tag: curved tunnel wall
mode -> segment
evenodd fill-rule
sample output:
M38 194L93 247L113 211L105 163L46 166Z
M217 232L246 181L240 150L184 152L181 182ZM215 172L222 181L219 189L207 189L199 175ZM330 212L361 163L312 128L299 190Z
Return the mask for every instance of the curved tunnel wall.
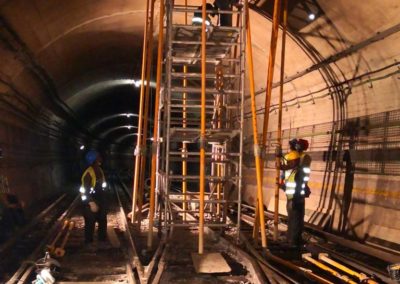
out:
M389 0L367 1L363 4L340 1L317 1L323 14L297 31L292 30L287 41L283 125L285 142L292 137L303 137L311 140L310 151L313 158L312 196L307 202L307 215L312 222L361 239L381 239L394 243L399 243L394 237L400 228L400 224L389 220L398 219L399 193L396 187L400 173L398 164L399 138L400 107L398 61L399 51L399 5ZM141 53L145 1L42 1L0 1L1 28L0 55L2 63L0 68L1 114L2 131L0 144L4 157L0 160L1 174L9 178L11 188L27 202L33 202L60 189L79 173L80 143L100 143L89 126L106 114L136 112L137 89L128 82L140 77ZM271 23L262 10L254 4L251 19L255 61L259 132L261 130ZM110 153L115 153L112 165L127 167L131 162L133 135L127 137L122 146L114 143L128 133L110 138L102 147ZM253 204L255 191L250 120L247 120L244 200ZM267 166L265 204L270 208L274 178L273 162L268 162ZM277 117L274 107L271 112L268 151L271 161L276 133ZM279 82L280 47L278 47L274 82ZM105 125L103 131L126 123L121 121ZM276 105L279 88L273 88L272 106ZM101 101L116 105L108 113ZM281 213L285 214L285 197L281 195ZM246 114L249 119L249 101L246 100Z
M284 87L283 129L286 146L289 138L302 137L310 141L310 153L313 159L311 181L312 195L307 201L307 221L364 241L373 241L397 247L399 243L396 237L400 228L398 221L399 213L399 192L397 186L399 171L398 155L400 142L399 109L400 105L399 86L399 24L397 15L400 7L392 1L384 1L375 6L373 0L362 7L341 0L333 5L327 1L318 1L324 14L299 31L292 31L287 44L285 75L287 82ZM267 174L264 180L266 185L264 204L273 210L273 196L275 177L273 154L276 141L277 113L272 107L269 126ZM253 48L256 55L256 84L261 93L256 100L259 107L264 105L267 58L268 58L269 37L254 37ZM255 174L253 167L251 121L248 117L247 158L245 200L255 203ZM271 30L271 23L252 13L253 34L260 34L261 30ZM279 82L280 51L278 47L274 82ZM286 215L286 200L281 191L280 200L280 212ZM272 106L277 104L279 86L273 89ZM258 116L259 134L262 128L263 107ZM371 8L379 6L376 10Z

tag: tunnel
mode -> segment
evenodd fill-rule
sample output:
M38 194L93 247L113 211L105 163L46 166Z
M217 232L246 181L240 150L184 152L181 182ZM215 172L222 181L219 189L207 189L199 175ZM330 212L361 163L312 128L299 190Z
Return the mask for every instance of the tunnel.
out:
M283 28L283 11L276 13L278 0L252 0L248 2L254 75L255 121L253 119L248 54L244 47L250 41L246 38L240 58L243 62L243 120L235 127L241 131L240 158L235 166L241 171L239 201L243 206L226 209L236 217L239 210L257 207L258 191L254 141L254 121L258 124L257 135L262 140L263 125L268 129L263 147L263 206L268 212L265 223L273 222L274 203L278 205L279 218L284 224L288 214L285 194L281 192L279 198L275 199L277 137L281 136L283 153L289 151L289 141L294 138L306 139L309 144L307 153L312 159L309 185L311 192L305 203L304 221L308 229L317 234L348 245L353 248L361 246L371 254L381 251L386 264L400 263L400 91L400 2L391 0L367 1L288 0L286 46L282 52ZM145 177L144 196L150 198L152 144L157 90L157 48L159 43L160 1L116 0L53 0L0 0L0 182L2 196L9 194L16 198L23 209L27 224L62 195L73 196L78 195L87 152L93 148L102 156L106 177L112 181L120 177L129 193L135 188L135 161L138 149L141 91L149 84L147 150L143 157L147 165L139 170ZM149 14L149 1L154 7L152 34L153 47L146 50L152 57L149 83L143 84L143 42ZM164 45L164 56L161 89L167 89L168 53ZM203 1L163 0L171 5L201 7ZM196 176L201 168L194 157L188 169L188 175ZM172 180L181 169L172 165L169 169L173 188L177 183ZM162 122L159 127L163 142L173 135L164 129ZM163 23L165 29L164 42L168 41L168 16ZM166 151L181 151L181 145L176 142ZM279 28L274 42L273 32L277 14ZM270 81L271 102L267 109L268 85ZM274 43L276 47L274 62L271 69L271 56ZM203 145L201 139L191 150L198 151ZM392 275L386 275L375 283L387 282ZM1 245L7 244L14 235L10 233ZM250 282L197 282L202 283L254 283ZM246 1L231 1L242 7ZM213 16L214 33L219 30ZM282 117L280 135L278 129L280 113ZM283 99L280 110L279 96L282 90ZM254 257L240 264L255 262ZM191 26L193 12L187 16ZM400 265L396 274L400 282ZM1 253L13 251L0 248ZM5 274L3 281L13 274ZM19 226L13 233L18 234Z

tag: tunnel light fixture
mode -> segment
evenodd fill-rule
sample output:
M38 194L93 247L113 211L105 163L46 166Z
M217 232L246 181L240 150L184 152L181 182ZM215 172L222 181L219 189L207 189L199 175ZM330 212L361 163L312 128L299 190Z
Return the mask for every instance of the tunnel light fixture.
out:
M84 144L83 146L82 144L80 147L80 150L84 150L85 148Z
M309 13L308 15L308 19L312 21L315 20L316 16L314 13Z
M142 84L142 80L136 80L128 79L130 80L126 80L128 81L136 87L139 88ZM150 82L150 87L156 88L154 87L156 87L156 83L151 81ZM144 85L147 85L147 81L144 81Z
M129 130L132 129L132 126L128 125L127 127Z

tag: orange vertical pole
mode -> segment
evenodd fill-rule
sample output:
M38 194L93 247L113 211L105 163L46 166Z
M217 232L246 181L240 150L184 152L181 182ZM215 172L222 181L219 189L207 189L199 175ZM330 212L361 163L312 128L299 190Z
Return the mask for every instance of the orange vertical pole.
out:
M257 119L256 109L255 92L254 74L253 59L252 49L251 32L250 26L249 13L248 0L245 0L245 7L247 34L247 42L246 46L247 50L248 65L249 77L250 89L251 101L252 123L253 132L254 150L256 168L257 190L257 197L259 205L255 208L258 210L263 210L263 202L262 179L261 150L258 138ZM263 249L267 247L267 241L266 236L265 229L261 230L262 245ZM261 222L261 228L265 228L265 224L264 215L262 211L262 214L259 214L260 224Z
M163 23L164 13L164 0L160 0L160 5L158 45L157 69L155 101L154 108L154 118L152 155L151 166L151 179L150 196L149 219L149 224L147 240L147 247L152 249L153 239L153 227L154 223L155 201L156 174L157 153L158 135L159 104L160 96L162 73L163 44L163 39L164 27Z
M264 118L262 138L262 151L264 151L266 144L268 128L269 118L269 113L271 98L273 77L274 75L274 69L276 53L277 42L279 26L280 0L274 0L273 26L271 36L270 50L269 59L267 80L266 93L264 113ZM264 157L261 161L262 169L262 178L263 180L264 168ZM258 212L263 214L263 203L258 202L258 204L261 204L261 207ZM265 230L265 228L261 226L261 230ZM254 229L258 228L255 224ZM259 215L255 221L257 222Z
M279 150L282 149L282 115L283 93L284 74L285 62L285 48L286 42L287 20L287 12L288 0L284 0L283 13L283 21L282 26L283 30L282 37L281 60L280 81L279 109L278 116L277 145L278 143ZM280 172L280 157L276 156L276 180L274 210L274 238L275 242L278 238L279 210L279 194Z
M199 189L200 193L199 216L199 234L198 253L203 255L204 249L204 204L205 182L205 137L206 115L205 109L206 93L206 22L206 0L202 0L202 18L201 41L201 120L200 143L200 184Z
M145 29L144 34L143 54L142 63L141 85L140 94L139 112L138 123L138 130L136 151L135 162L134 178L133 189L132 208L131 217L131 222L134 223L136 219L136 213L137 201L139 193L138 191L139 189L140 167L142 138L141 134L143 130L143 112L145 96L145 85L144 85L146 73L146 68L149 54L148 50L148 46L149 32L149 22L152 22L152 18L154 13L154 0L147 0ZM149 12L149 5L150 7L150 21L147 19Z
M182 186L183 200L184 200L183 204L183 208L184 212L183 217L184 221L186 221L187 199L186 192L187 194L187 182L185 178L187 174L187 146L186 142L183 142L182 145L182 155L181 155L183 159L182 162L182 175L184 178L182 181ZM187 127L187 121L186 104L187 94L185 91L183 94L183 113L182 118L183 120L182 127L185 128ZM187 87L187 83L186 74L183 81L183 87L185 88ZM187 72L187 67L188 66L184 65L183 70L184 74L188 73Z
M146 69L146 73L145 96L144 112L143 123L143 131L142 144L141 148L144 150L139 154L143 156L140 158L141 167L139 184L138 207L138 213L137 218L139 225L141 221L141 213L143 202L144 185L146 164L146 157L145 152L147 145L148 120L150 94L150 89L151 69L153 57L153 25L154 15L150 20L149 36L148 49L148 59Z
M187 182L185 178L187 174L187 146L186 142L182 142L182 159L183 157L182 166L182 175L184 178L182 182L182 190L184 202L183 203L183 208L184 212L183 216L183 220L186 221L187 202L187 195L186 197L187 189ZM186 129L187 123L186 102L187 97L187 93L185 91L183 94L183 117L182 115L183 122L182 127ZM187 86L187 80L186 75L187 71L187 67L188 66L184 65L183 70L184 76L185 76L183 80L183 87L186 88ZM187 25L187 11L185 11L185 25ZM185 8L187 8L187 0L185 0Z

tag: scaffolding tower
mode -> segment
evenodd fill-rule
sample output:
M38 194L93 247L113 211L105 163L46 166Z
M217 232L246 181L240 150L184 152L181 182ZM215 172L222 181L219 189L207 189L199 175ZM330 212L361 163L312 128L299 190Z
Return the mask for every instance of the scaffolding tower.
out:
M219 16L230 15L236 23L232 26L220 26L214 21L211 25L192 23L193 15L214 13L216 11L203 11L201 7L177 5L171 0L166 0L166 25L164 87L160 108L160 136L163 140L159 145L158 175L160 179L161 199L164 210L164 227L199 227L200 239L204 227L236 228L239 236L240 225L242 174L243 128L244 115L243 106L244 102L245 62L245 22L244 11L240 8L224 11L218 10ZM230 207L236 212L237 222L231 222L228 216Z

